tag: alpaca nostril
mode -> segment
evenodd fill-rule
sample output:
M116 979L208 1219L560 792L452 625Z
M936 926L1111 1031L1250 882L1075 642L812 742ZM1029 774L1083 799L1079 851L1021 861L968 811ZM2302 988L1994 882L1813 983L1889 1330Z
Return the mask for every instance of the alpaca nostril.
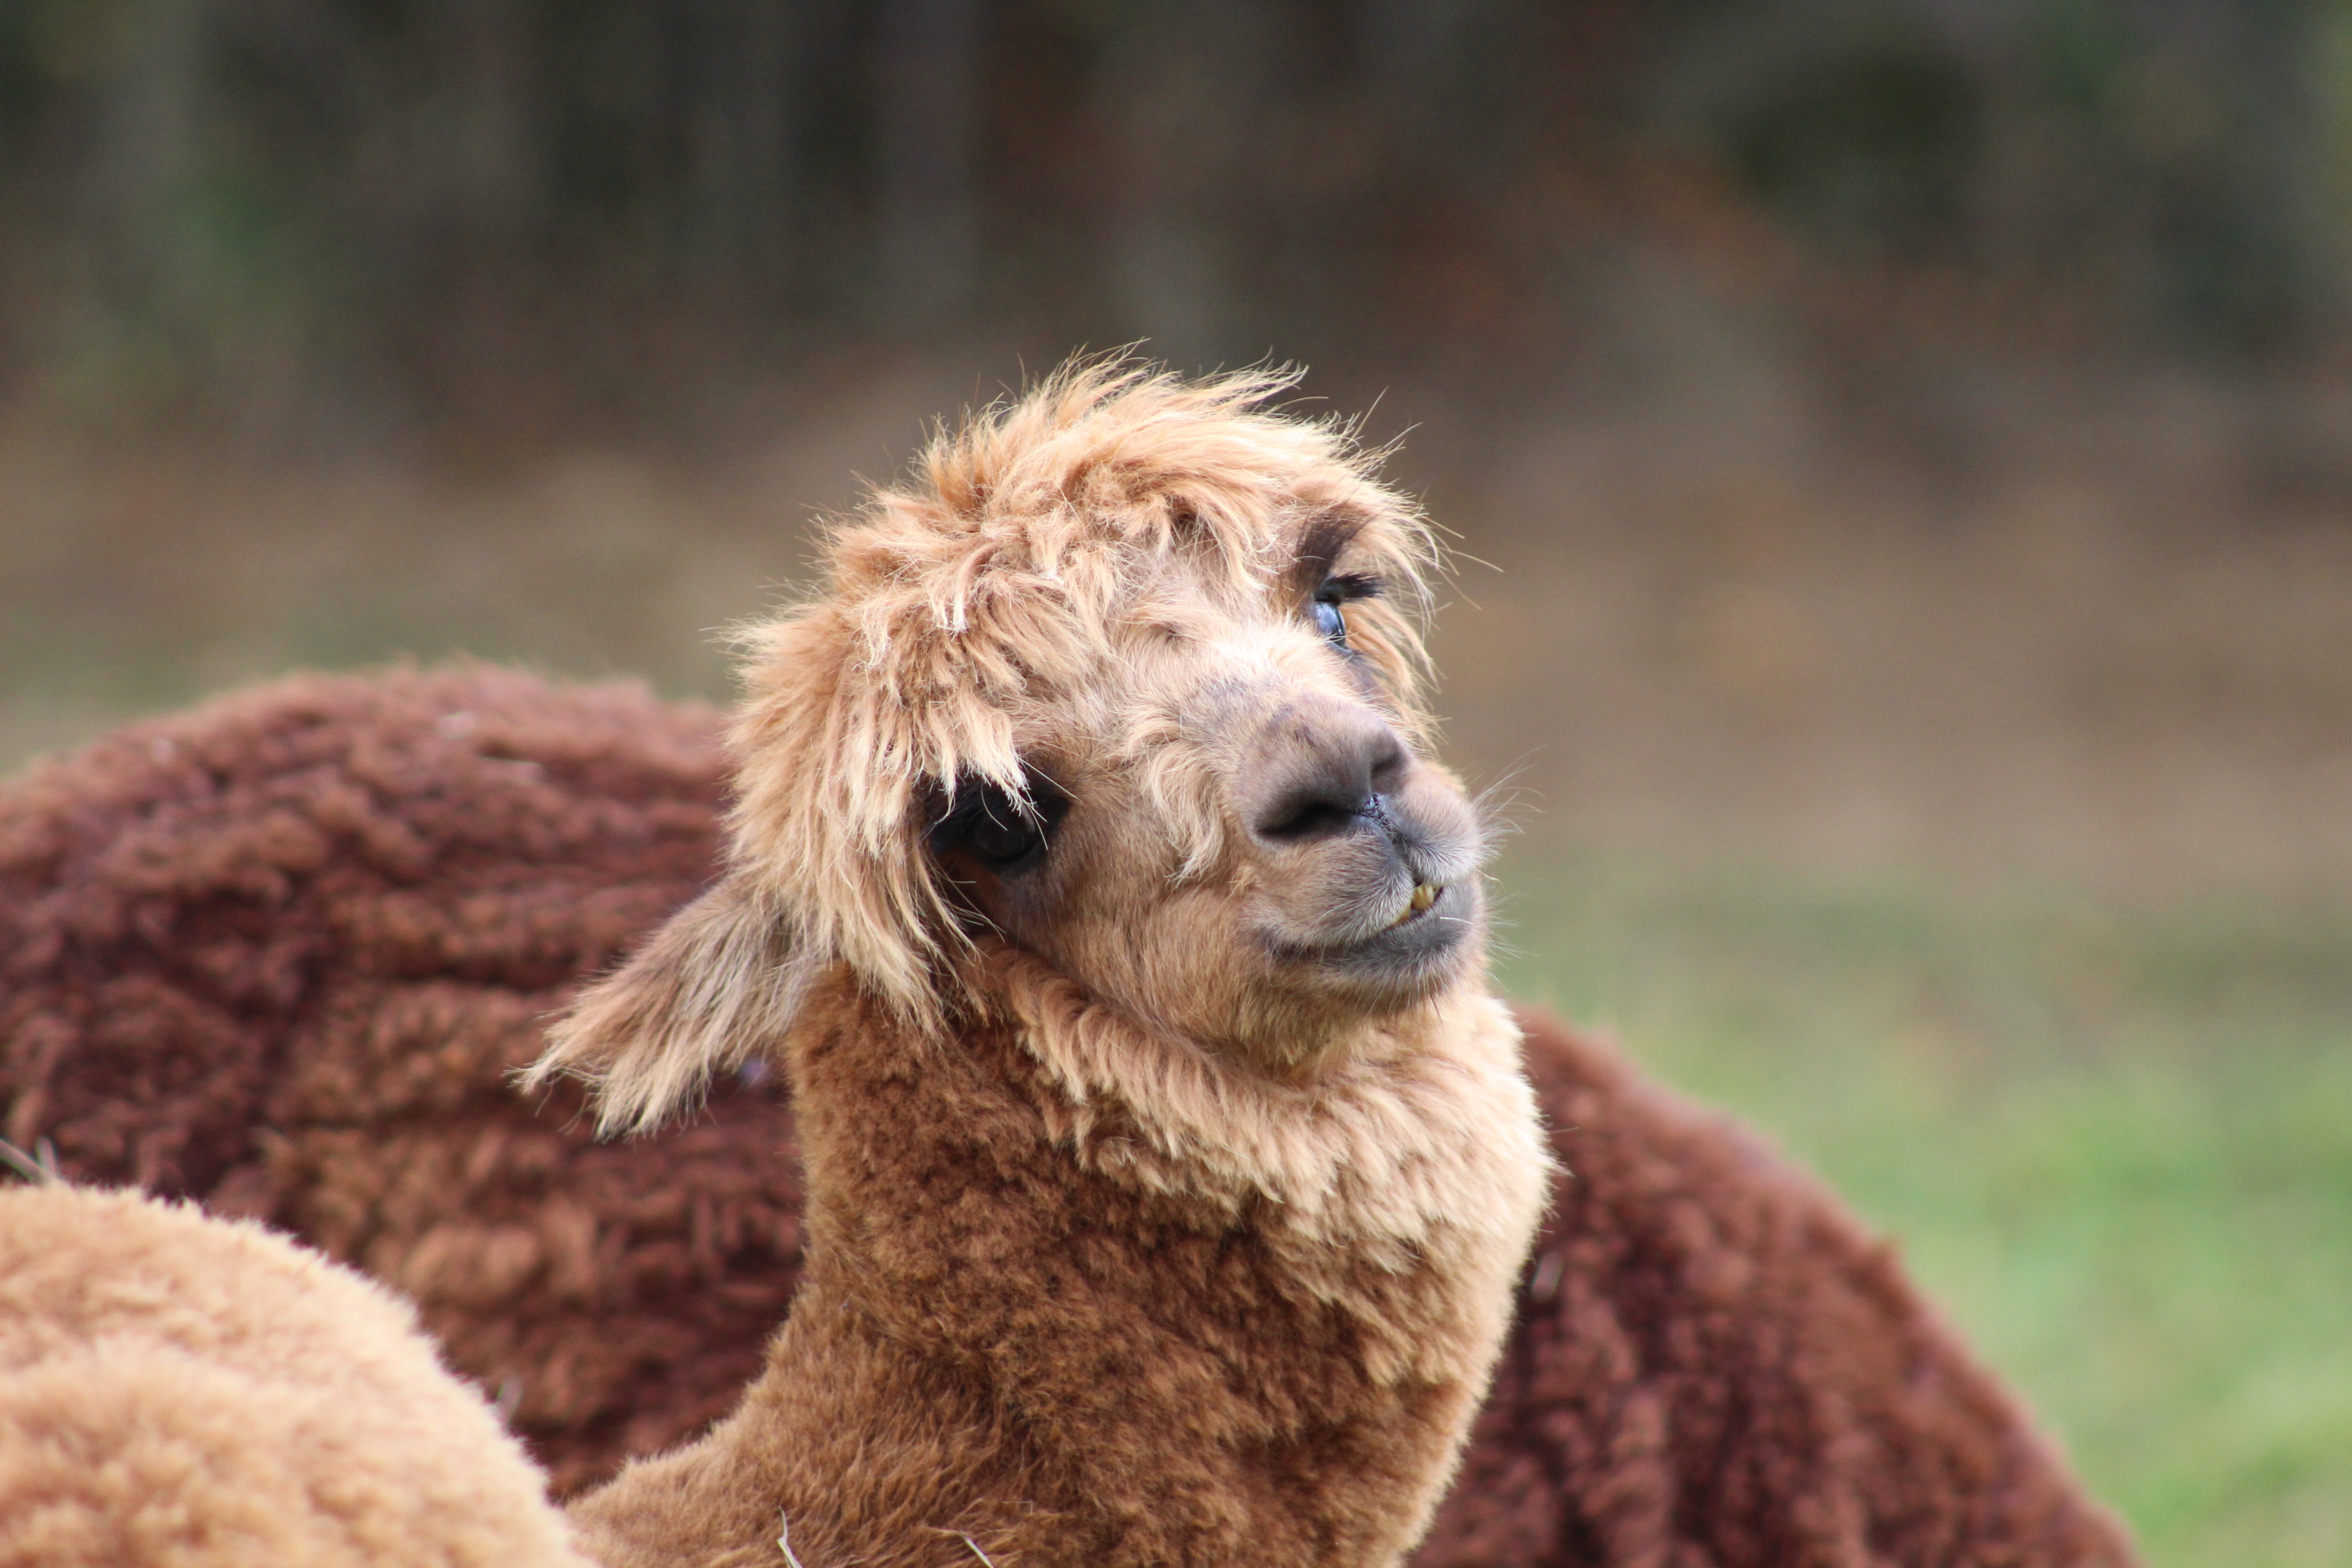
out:
M1252 826L1259 837L1284 844L1337 836L1374 822L1380 815L1379 801L1402 780L1410 758L1393 734L1383 726L1349 736L1338 743L1319 746L1300 762L1297 772L1272 795Z
M1369 792L1359 794L1332 790L1313 790L1282 797L1255 828L1260 837L1283 842L1295 842L1329 837L1349 830L1362 819L1371 798Z

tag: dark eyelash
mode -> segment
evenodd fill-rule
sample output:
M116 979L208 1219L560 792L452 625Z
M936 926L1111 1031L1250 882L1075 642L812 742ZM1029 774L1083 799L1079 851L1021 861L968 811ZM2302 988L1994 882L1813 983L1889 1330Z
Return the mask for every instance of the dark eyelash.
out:
M1384 580L1374 574L1347 574L1327 577L1317 592L1317 597L1342 604L1379 596L1384 589Z

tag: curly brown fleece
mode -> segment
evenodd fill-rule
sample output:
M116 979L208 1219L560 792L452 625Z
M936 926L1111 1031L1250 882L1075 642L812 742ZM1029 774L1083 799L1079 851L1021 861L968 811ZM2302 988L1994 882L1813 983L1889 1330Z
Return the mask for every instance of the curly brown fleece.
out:
M640 688L555 688L516 671L465 669L288 680L127 730L34 769L0 792L0 1134L26 1149L46 1137L75 1179L199 1198L215 1212L261 1218L399 1288L459 1370L514 1403L514 1425L568 1490L720 1415L760 1368L761 1345L791 1300L800 1246L798 1156L773 1091L730 1082L695 1127L642 1144L595 1143L568 1090L540 1105L510 1093L506 1076L536 1056L544 1016L709 876L720 800L715 714L656 704Z
M194 714L133 726L0 790L0 1127L23 1146L49 1137L68 1173L198 1197L220 1211L257 1215L408 1290L461 1371L520 1395L518 1426L567 1490L698 1432L748 1384L798 1281L801 1192L792 1115L775 1082L722 1081L693 1126L622 1144L594 1143L569 1100L533 1109L508 1092L504 1074L537 1054L541 1016L708 879L715 858L721 767L712 714L665 707L635 689L561 688L500 670L303 679L236 695ZM1553 1568L1847 1568L2130 1563L2121 1533L1904 1279L1891 1254L1813 1182L1736 1127L1645 1081L1609 1048L1528 1016L1527 1057L1564 1167L1508 1347L1455 1485L1416 1562Z

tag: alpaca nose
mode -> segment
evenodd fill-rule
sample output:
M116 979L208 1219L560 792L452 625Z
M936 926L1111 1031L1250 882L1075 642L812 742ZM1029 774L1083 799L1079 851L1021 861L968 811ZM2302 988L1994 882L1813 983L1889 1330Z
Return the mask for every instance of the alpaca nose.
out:
M1410 765L1409 754L1389 726L1369 712L1335 704L1315 713L1289 712L1269 726L1259 808L1250 816L1252 829L1260 838L1280 844L1296 844L1381 825L1381 799L1397 787Z

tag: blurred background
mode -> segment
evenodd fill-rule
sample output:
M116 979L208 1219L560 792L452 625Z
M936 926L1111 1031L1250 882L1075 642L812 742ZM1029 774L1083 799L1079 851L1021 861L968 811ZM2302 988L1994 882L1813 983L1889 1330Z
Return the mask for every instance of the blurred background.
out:
M1437 638L1453 755L1476 783L1511 782L1518 832L1502 867L1508 984L1614 1030L1660 1072L1761 1122L1843 1186L2037 1408L2164 1568L2352 1564L2352 5L2343 0L119 0L0 2L0 767L271 671L473 655L723 699L716 627L768 605L805 570L808 522L906 460L926 427L1086 347L1133 344L1183 369L1301 361L1308 408L1362 414L1460 549Z

